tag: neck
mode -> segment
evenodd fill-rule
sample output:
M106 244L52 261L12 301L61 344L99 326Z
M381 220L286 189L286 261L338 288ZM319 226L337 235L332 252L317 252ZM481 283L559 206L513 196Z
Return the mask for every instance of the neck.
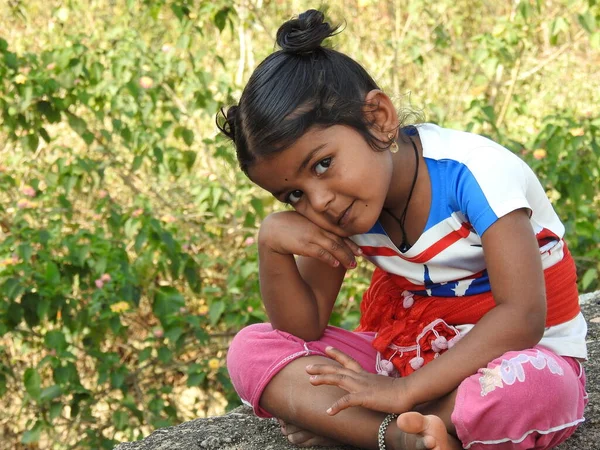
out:
M392 155L393 171L387 197L384 203L384 208L399 216L406 206L417 165L413 147L410 141L407 142L399 141L399 151ZM418 143L417 139L413 137L416 145ZM413 192L413 199L416 193Z

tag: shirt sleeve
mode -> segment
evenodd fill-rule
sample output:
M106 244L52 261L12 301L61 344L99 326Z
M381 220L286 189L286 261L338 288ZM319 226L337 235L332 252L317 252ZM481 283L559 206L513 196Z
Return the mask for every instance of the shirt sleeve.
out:
M457 206L480 236L496 221L501 217L517 209L526 208L531 215L531 207L527 199L528 180L526 164L514 154L500 145L490 146L473 148L464 162L455 183Z

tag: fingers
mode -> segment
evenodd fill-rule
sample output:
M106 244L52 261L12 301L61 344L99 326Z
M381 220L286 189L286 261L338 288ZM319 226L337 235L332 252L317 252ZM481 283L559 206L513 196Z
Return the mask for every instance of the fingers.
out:
M348 355L341 351L333 347L329 346L325 350L327 355L339 363L344 367L358 373L363 372L362 366L354 359Z
M306 366L307 373L312 375L345 373L349 374L354 373L359 373L363 372L362 366L354 359L341 351L329 346L325 350L326 354L332 359L340 364L342 367L331 364L314 364ZM343 370L347 368L350 372Z
M307 250L308 256L311 256L333 267L343 266L347 269L352 269L357 266L355 254L355 249L350 247L345 240L333 234L326 232L320 235L314 236L312 241L307 246Z
M359 393L351 393L342 397L332 404L332 406L326 411L331 417L341 411L354 406L361 406L363 403L363 396Z
M346 244L351 250L355 256L362 256L363 254L362 250L355 242L348 238L343 239Z

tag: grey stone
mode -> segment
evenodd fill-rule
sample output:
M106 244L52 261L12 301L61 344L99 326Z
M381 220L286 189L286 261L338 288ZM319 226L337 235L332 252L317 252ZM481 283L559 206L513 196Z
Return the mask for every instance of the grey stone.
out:
M281 435L278 424L273 419L261 419L254 416L249 407L240 407L225 415L204 419L199 419L168 428L160 429L141 441L120 444L113 450L291 450L295 450L299 448L291 444ZM585 415L586 420L569 440L558 447L557 450L600 450L600 323L591 319L600 319L600 291L582 296L582 309L589 324L588 342L589 358L585 365L586 369L589 400ZM347 450L351 447L310 447L315 450Z

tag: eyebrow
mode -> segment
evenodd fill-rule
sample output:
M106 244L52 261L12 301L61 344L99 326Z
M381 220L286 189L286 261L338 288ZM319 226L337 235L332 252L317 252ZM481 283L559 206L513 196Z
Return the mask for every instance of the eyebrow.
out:
M323 149L327 145L324 143L311 150L302 162L296 172L296 175L300 174L308 165L313 158L316 153ZM272 193L273 196L278 199L281 195L287 191L287 189L282 190L278 191Z
M308 165L309 163L313 158L316 153L326 146L325 142L315 148L311 151L310 152L302 162L296 172L296 175L300 174Z

